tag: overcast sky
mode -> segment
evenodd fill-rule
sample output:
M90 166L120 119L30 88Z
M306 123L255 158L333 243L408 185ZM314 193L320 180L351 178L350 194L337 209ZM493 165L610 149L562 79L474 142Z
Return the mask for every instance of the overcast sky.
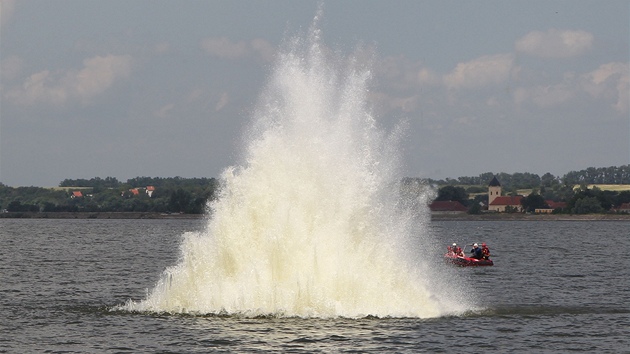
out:
M115 177L122 181L137 176L164 177L218 177L223 169L235 163L239 142L283 38L309 28L319 4L314 1L163 1L147 0L69 1L0 0L1 30L0 182L10 186L56 186L65 178ZM404 145L405 172L408 176L435 178L473 176L486 172L527 172L562 176L568 171L630 164L629 64L630 48L630 1L416 1L408 1L331 1L324 3L321 30L325 46L350 54L360 44L376 48L370 97L379 124L386 130L402 119L410 121L408 137Z

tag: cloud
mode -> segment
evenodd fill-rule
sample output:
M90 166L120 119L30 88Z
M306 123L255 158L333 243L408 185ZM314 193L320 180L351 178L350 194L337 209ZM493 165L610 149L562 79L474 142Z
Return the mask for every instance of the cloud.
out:
M426 85L434 85L440 83L440 77L420 62L414 62L403 56L388 56L378 62L376 68L377 76L386 81L384 82L389 88L405 92L409 90L413 90Z
M420 98L418 95L414 95L401 97L394 96L381 92L370 92L369 97L370 101L374 103L379 114L384 114L392 110L398 110L402 112L409 113L418 110L420 107Z
M200 46L207 54L221 58L228 59L244 58L251 55L255 55L267 62L273 61L276 50L269 42L263 39L255 39L248 42L243 41L233 42L224 36L219 38L206 38L201 41Z
M84 60L84 68L78 72L76 76L70 75L67 77L68 81L67 86L79 96L86 98L94 96L104 91L113 85L114 81L119 78L124 78L128 77L131 71L131 56L116 56L110 55L105 57L96 57Z
M73 70L53 74L48 70L44 70L29 76L20 87L14 88L7 93L6 97L14 103L26 105L37 103L47 103L61 105L70 99L88 100L100 94L110 88L117 80L129 77L131 70L132 58L127 55L117 56L109 55L90 58L83 61L83 68L77 71Z
M0 26L4 27L6 25L10 22L14 11L15 5L15 1L13 0L0 0Z
M160 42L155 45L154 48L155 53L159 54L163 54L168 52L171 50L171 46L170 43L166 42Z
M429 69L427 68L421 68L417 73L417 78L419 83L424 84L434 84L439 82L440 80L439 76L437 75Z
M538 86L531 88L519 88L515 90L513 95L515 103L520 104L530 101L540 108L545 108L561 104L568 101L574 97L575 97L575 91L571 86L564 83L560 83L554 85Z
M175 106L173 103L170 103L163 106L156 111L155 110L154 115L160 118L164 118L168 117Z
M228 104L230 99L228 94L225 91L221 96L217 103L215 107L215 111L217 111L217 112L221 110Z
M26 79L21 88L16 88L9 91L6 97L11 101L20 104L27 105L39 102L43 102L57 104L63 104L67 99L67 91L61 85L52 83L54 81L49 70L45 70L40 72L33 74Z
M583 91L580 86L579 77L575 72L567 72L563 74L561 81L552 83L547 81L543 84L527 86L525 82L521 82L526 85L517 88L512 91L512 97L515 104L520 105L528 103L532 103L539 108L547 108L559 105L574 100L582 95Z
M260 57L266 62L272 62L275 58L276 52L276 48L272 44L267 41L263 39L253 39L250 43L252 49L259 54Z
M620 113L628 112L630 102L630 72L628 63L613 62L602 65L597 69L582 76L585 80L584 89L594 97L607 97L614 101L613 107Z
M529 33L517 41L515 45L515 49L520 52L536 57L547 58L567 58L577 56L591 49L594 37L591 33L580 30L565 30L551 29L546 32L534 31Z
M587 94L601 104L608 104L618 112L623 114L628 112L630 103L630 76L628 63L613 62L601 65L595 70L585 74L565 73L562 82L531 87L519 87L513 91L513 100L518 105L530 102L541 108L545 108L562 104L566 102L577 103L584 98L588 98Z
M484 56L465 63L459 63L452 72L443 77L443 81L446 87L453 89L470 88L477 88L485 86L499 84L508 80L511 74L513 68L514 56L511 54L497 54L499 55Z

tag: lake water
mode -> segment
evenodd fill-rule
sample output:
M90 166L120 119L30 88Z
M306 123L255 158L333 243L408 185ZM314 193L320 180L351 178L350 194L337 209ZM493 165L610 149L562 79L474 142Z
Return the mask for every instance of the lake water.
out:
M445 271L453 281L468 283L476 306L465 314L426 319L407 318L313 319L293 318L172 315L114 310L130 299L142 300L154 286L165 267L177 264L182 233L204 229L204 220L41 220L1 219L0 224L0 352L172 352L183 353L206 352L458 352L569 352L630 353L630 276L628 256L630 241L630 221L560 221L544 222L508 221L434 221L430 226L437 244L461 243L477 241L488 242L496 266L476 268L450 268ZM435 260L435 267L445 267L438 254L417 255Z

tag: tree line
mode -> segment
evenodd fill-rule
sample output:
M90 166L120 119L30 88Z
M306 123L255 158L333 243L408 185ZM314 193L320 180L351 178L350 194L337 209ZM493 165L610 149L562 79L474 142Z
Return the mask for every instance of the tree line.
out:
M630 163L629 165L615 166L600 168L591 167L580 171L571 171L560 177L555 176L550 173L546 173L542 176L530 173L517 173L511 174L502 172L500 173L487 172L474 177L459 177L455 179L448 178L440 180L427 179L428 183L442 186L445 185L455 185L486 186L495 175L501 183L504 190L529 189L543 187L552 187L556 185L567 185L572 186L576 185L599 184L630 184Z
M59 188L22 187L13 188L0 184L0 208L10 212L151 212L200 214L205 212L207 202L215 198L218 192L219 184L215 178L191 178L173 177L169 178L151 177L138 177L122 182L113 177L102 178L96 177L91 179L65 179L59 184ZM81 196L75 196L75 191L81 191Z
M150 177L136 177L123 182L113 177L88 179L66 179L59 183L59 188L23 187L12 188L0 183L0 210L15 212L149 212L201 214L205 212L207 202L218 197L220 185L216 178ZM623 203L630 203L630 191L618 192L586 188L587 184L630 184L630 164L617 167L591 168L579 171L572 171L559 178L548 173L541 176L530 173L483 173L478 176L440 180L412 178L404 178L401 184L404 188L404 203L417 203L417 196L427 184L434 186L438 189L436 200L456 200L468 207L470 212L480 212L479 205L487 201L487 185L495 175L499 180L505 195L516 195L519 189L529 189L533 190L523 201L525 210L543 207L548 200L567 203L567 208L561 212L581 213L604 212ZM81 197L76 197L73 192L81 191ZM147 189L149 186L153 187L150 196ZM575 184L582 186L578 190L574 189Z

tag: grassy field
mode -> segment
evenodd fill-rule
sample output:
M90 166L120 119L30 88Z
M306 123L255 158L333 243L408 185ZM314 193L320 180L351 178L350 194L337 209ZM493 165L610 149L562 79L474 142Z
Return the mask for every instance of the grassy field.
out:
M624 191L629 191L630 189L630 184L590 184L586 186L590 189L594 187L596 187L602 190L606 190L619 192ZM579 189L581 185L576 185L575 184L574 189Z
M60 190L66 191L85 190L91 190L94 188L92 187L46 187L44 188L57 191Z
M599 190L616 191L614 192L630 191L630 184L590 184L586 186L590 189L594 187L601 189ZM519 189L516 191L518 195L526 196L532 193L532 189ZM470 193L468 198L473 199L477 195L484 195L488 193ZM574 190L580 189L580 185L575 185Z
M630 184L590 184L586 186L590 189L596 187L602 190L619 192L624 191L630 191ZM529 195L532 191L532 189L519 189L516 194L523 195ZM578 190L580 187L580 185L575 185L573 190Z

